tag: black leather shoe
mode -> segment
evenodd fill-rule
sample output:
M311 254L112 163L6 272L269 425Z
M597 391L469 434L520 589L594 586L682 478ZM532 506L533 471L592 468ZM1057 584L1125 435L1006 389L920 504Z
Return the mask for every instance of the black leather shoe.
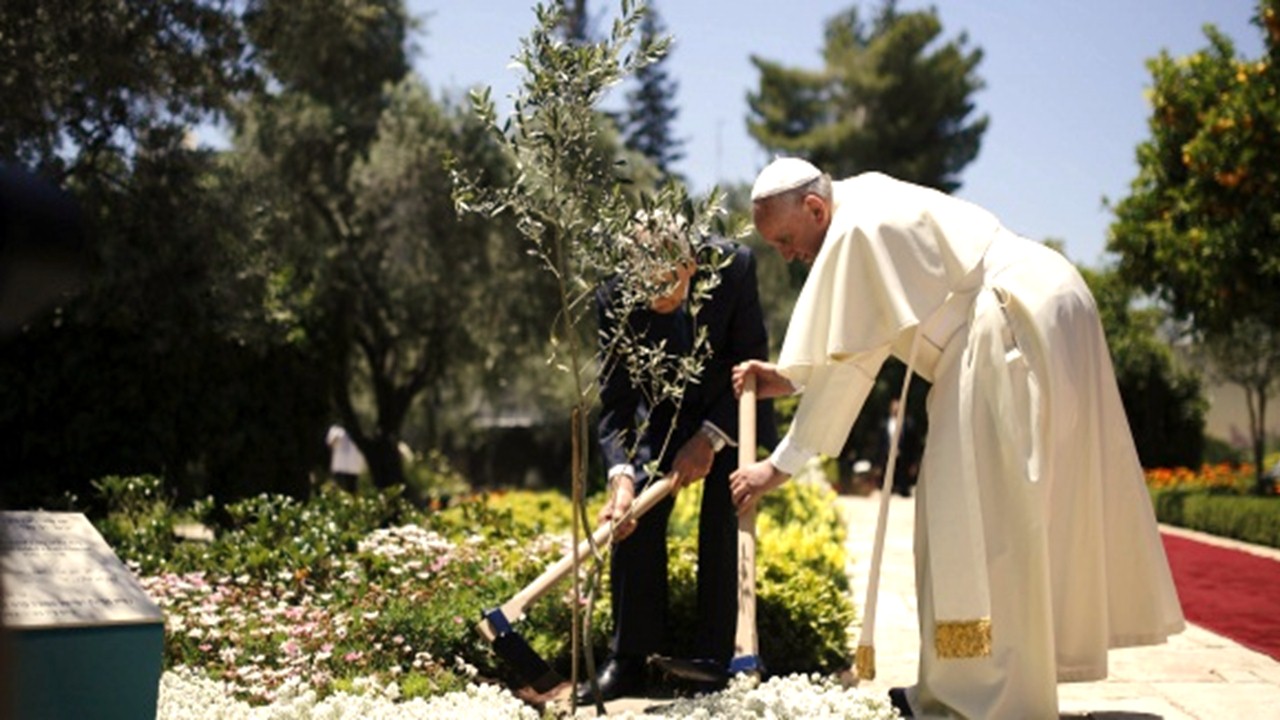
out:
M643 690L645 675L645 665L642 659L625 657L612 657L599 669L597 680L603 701L608 702L623 696L639 694ZM578 705L591 705L595 703L595 697L590 682L581 682L576 689Z
M906 697L905 688L899 687L889 689L889 696L891 704L900 714L904 718L913 718L914 716Z

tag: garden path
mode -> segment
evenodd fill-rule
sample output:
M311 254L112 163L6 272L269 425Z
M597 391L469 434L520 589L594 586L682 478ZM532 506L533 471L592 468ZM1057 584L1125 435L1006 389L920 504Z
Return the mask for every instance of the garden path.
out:
M1059 685L1060 708L1064 719L1103 718L1110 720L1232 720L1280 717L1280 662L1192 623L1165 645L1111 651L1109 679L1097 682ZM870 692L887 692L888 688L913 683L917 669L918 636L911 546L914 523L914 499L892 496L881 581L876 640L877 678L860 686ZM879 496L877 492L867 497L845 496L838 501L849 522L848 548L852 560L851 577L857 605L863 602ZM1163 525L1160 531L1236 547L1243 545ZM1248 551L1279 558L1280 552L1249 545Z

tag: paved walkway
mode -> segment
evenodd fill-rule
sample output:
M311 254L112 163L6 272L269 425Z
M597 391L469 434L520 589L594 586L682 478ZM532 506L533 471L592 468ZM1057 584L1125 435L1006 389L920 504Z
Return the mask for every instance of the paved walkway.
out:
M1058 687L1063 720L1243 720L1280 718L1280 663L1198 626L1188 625L1188 629L1164 645L1111 651L1109 658L1110 677L1102 682L1063 684ZM859 684L866 693L887 693L890 687L911 685L916 679L919 645L912 550L915 500L892 495L882 570L876 634L877 679ZM837 501L849 524L848 546L855 607L864 602L879 498L878 492L866 497L844 496ZM668 702L659 698L624 698L607 704L609 714L640 713ZM1280 560L1280 552L1173 528L1161 529L1219 545L1230 546ZM851 642L856 642L859 627L851 628Z
M1189 625L1186 631L1160 646L1115 650L1110 653L1110 678L1099 682L1059 685L1060 707L1063 718L1104 718L1108 720L1230 720L1280 718L1280 663L1201 627ZM919 643L914 586L912 547L914 499L894 496L891 500L882 573L876 633L877 679L859 685L874 693L915 682ZM849 521L848 549L854 565L851 570L856 606L863 604L879 497L875 492L869 497L841 497L839 503ZM1232 542L1162 526L1167 531L1280 559L1280 552Z

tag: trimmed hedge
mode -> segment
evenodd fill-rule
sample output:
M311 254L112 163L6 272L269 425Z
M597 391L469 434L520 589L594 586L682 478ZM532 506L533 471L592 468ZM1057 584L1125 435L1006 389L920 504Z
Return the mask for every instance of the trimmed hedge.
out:
M1176 488L1151 489L1152 500L1158 520L1163 523L1268 547L1280 548L1280 497L1262 497L1222 493L1205 490L1188 490Z

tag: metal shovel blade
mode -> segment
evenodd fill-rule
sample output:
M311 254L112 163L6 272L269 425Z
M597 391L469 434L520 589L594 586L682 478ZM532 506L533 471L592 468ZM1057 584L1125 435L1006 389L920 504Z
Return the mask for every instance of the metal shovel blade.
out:
M726 682L729 678L728 669L721 663L711 659L703 658L688 659L684 658L676 658L653 655L647 661L657 667L665 673L672 676L697 682L716 683Z
M563 682L562 678L528 643L521 635L512 628L510 622L499 607L482 612L482 623L487 623L489 630L495 635L491 645L496 653L514 667L518 675L527 682L539 693L546 693Z

